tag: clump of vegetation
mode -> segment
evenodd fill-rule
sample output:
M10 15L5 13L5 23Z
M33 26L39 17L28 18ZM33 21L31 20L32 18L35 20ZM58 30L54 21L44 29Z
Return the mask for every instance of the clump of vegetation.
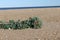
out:
M31 28L36 29L41 28L42 24L42 21L37 17L29 17L29 19L21 21L19 20L15 21L13 20L9 20L9 22L7 23L2 23L4 22L0 21L0 28L5 29L10 29L8 28L13 29L22 29Z
M30 16L29 21L30 28L36 28L34 29L41 28L42 22L38 17L35 17L31 18Z

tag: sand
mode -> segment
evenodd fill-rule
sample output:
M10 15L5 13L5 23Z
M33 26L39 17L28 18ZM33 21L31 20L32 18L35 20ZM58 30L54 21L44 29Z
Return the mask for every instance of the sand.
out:
M12 19L16 20L20 19L21 20L29 19L27 18L32 17L36 16L40 18L42 20L43 24L41 29L29 29L15 30L10 29L12 30L8 30L0 29L0 40L60 40L60 8L35 8L33 9L21 9L17 10L19 9L13 10L0 10L0 20L3 21L7 21Z

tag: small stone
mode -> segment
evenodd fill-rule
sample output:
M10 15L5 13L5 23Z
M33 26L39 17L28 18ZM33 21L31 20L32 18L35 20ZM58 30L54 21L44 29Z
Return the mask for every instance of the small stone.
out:
M10 27L9 30L11 30Z
M3 30L2 31L3 33Z
M3 39L1 36L1 40Z
M41 40L39 38L35 38L35 40Z
M40 40L39 38L38 40Z
M52 34L56 35L58 33L55 32Z

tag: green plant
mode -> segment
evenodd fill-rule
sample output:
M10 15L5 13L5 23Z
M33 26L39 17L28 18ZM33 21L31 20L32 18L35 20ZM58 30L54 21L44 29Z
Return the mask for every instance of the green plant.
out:
M31 18L30 16L29 21L30 28L36 28L34 29L41 28L42 22L38 17L35 17Z
M12 29L16 29L16 25L14 20L9 20L10 28Z
M2 22L4 21L0 21L0 28L9 29L9 28L14 29L22 29L31 28L36 29L41 28L42 24L41 18L40 20L38 17L29 17L29 19L21 21L19 20L15 21L13 20L9 20L9 22L4 22L6 21Z
M3 21L0 21L0 29L3 28Z
M4 29L9 29L10 28L9 24L4 24Z
M15 22L15 29L20 29L21 28L20 24L20 20L19 20Z
M40 28L41 28L42 24L41 18L40 20L38 17L34 17L34 28L37 28L35 29Z

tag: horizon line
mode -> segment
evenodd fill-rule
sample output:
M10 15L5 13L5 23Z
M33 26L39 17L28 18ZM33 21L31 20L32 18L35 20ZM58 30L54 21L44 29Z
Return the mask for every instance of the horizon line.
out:
M0 10L6 10L17 9L26 9L37 8L60 8L60 6L34 6L32 7L10 7L4 8L0 8Z

